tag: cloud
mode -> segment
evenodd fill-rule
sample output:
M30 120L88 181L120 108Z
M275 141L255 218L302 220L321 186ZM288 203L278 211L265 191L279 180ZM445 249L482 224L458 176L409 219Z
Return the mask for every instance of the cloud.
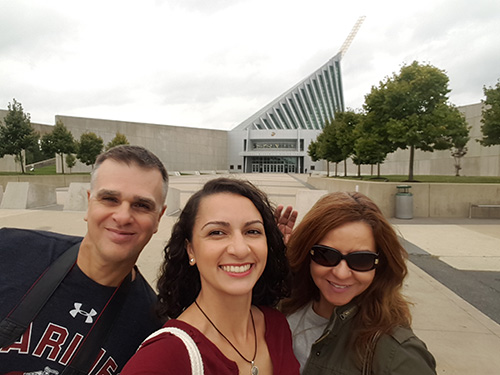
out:
M499 66L500 3L486 0L476 0L473 5L464 0L422 0L410 4L394 0L368 1L360 0L341 4L328 0L310 0L306 3L287 0L144 0L140 2L131 0L85 1L46 0L42 2L6 0L0 16L3 31L0 38L0 107L5 107L14 96L32 116L34 122L53 123L55 114L225 129L231 129L317 69L337 53L360 15L368 16L342 60L342 74L346 107L360 108L371 87L414 60L429 63L446 71L450 78L450 100L456 104L469 104L481 101L483 85L494 85L500 75Z

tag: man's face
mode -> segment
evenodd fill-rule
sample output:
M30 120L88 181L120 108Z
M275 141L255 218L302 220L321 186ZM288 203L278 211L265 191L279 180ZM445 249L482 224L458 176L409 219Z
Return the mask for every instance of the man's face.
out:
M164 211L162 196L163 179L160 172L155 169L144 169L134 164L128 165L108 159L101 164L97 172L92 191L89 192L87 213L85 217L88 227L87 237L89 248L88 256L105 264L110 264L133 266L143 248L158 229L159 222Z

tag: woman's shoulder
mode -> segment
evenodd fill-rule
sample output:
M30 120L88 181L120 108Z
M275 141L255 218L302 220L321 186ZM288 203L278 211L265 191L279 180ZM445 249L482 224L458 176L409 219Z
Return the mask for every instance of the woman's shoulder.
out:
M434 358L427 348L426 344L415 334L411 328L398 326L393 329L390 333L382 335L377 344L375 355L376 362L383 368L389 368L396 373L406 374L410 375L415 374L435 374L436 363Z
M124 368L121 374L138 374L147 372L153 374L175 374L184 373L190 369L190 361L188 352L184 343L175 333L169 332L164 328L181 329L188 334L187 330L189 325L183 322L172 320L166 323L163 328L158 330L146 338L136 353L130 360ZM169 368L168 372L163 371Z

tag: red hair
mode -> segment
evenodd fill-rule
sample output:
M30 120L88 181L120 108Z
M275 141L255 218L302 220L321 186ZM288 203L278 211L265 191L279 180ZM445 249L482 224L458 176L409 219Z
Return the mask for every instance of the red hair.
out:
M395 326L404 326L409 327L411 323L411 316L408 303L401 293L404 278L408 274L406 265L407 253L400 243L394 230L375 203L363 194L355 192L335 192L322 197L305 216L293 232L287 246L287 254L293 275L292 297L282 302L282 311L287 315L292 313L314 300L319 300L320 292L313 280L310 273L310 257L309 252L312 246L316 244L332 230L344 224L352 222L363 222L371 226L380 261L371 285L360 295L355 298L359 306L359 311L355 318L356 331L353 337L353 345L360 356L377 331L385 333L390 332Z

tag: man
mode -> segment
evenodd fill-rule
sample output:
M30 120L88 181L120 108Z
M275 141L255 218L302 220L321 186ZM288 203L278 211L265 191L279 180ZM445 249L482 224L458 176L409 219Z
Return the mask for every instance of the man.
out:
M85 218L88 227L86 235L82 238L41 231L35 231L7 228L0 229L0 321L8 317L30 289L61 254L66 254L72 246L79 243L76 262L20 338L13 343L0 349L0 374L13 373L62 374L65 369L74 366L75 358L85 342L91 342L89 332L98 331L96 322L111 318L111 323L106 325L109 331L98 344L97 355L87 361L90 375L117 374L145 337L161 326L153 311L157 296L135 266L137 258L154 233L166 208L165 201L168 185L168 175L161 161L152 153L141 147L128 145L113 148L99 156L92 173L90 189L88 193L88 208ZM115 315L111 315L115 305L118 299L119 307Z

